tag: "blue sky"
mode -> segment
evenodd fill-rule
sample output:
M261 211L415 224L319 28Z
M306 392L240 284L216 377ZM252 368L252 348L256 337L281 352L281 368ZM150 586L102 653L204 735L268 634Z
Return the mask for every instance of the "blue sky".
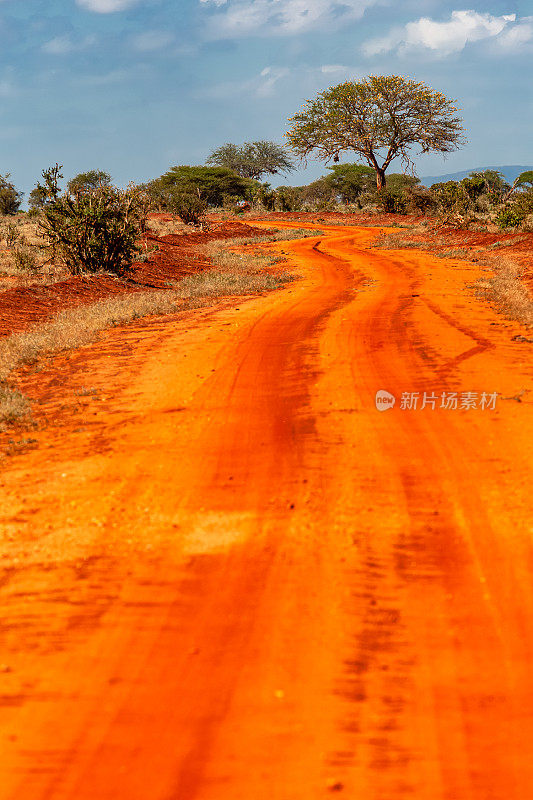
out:
M303 102L329 86L370 74L400 74L421 80L458 101L469 141L467 147L443 160L440 155L426 156L417 161L419 174L438 174L488 164L531 164L533 160L533 93L531 77L533 60L533 0L478 0L472 7L435 0L0 0L0 173L10 172L16 185L28 194L43 169L57 161L63 164L66 178L91 168L105 169L119 185L149 180L176 164L203 164L210 150L228 141L239 143L261 138L282 142L288 119ZM314 162L288 179L293 184L309 182L325 172L322 164Z

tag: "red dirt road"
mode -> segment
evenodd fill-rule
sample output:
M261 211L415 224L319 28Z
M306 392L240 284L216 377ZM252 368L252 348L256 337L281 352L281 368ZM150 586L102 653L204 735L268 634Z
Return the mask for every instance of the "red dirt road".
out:
M419 252L369 250L375 230L327 227L321 237L276 244L302 278L273 294L214 309L117 328L77 353L49 359L24 388L41 401L37 417L63 420L32 433L26 449L1 464L2 634L0 717L0 800L314 800L335 793L353 800L527 800L533 784L533 568L530 476L533 390L530 343L512 340L524 330L504 320L463 288L480 277L477 264L452 265ZM442 392L499 393L495 409L440 409ZM403 392L436 393L436 408L401 409ZM373 399L380 388L396 395L396 407L380 414Z

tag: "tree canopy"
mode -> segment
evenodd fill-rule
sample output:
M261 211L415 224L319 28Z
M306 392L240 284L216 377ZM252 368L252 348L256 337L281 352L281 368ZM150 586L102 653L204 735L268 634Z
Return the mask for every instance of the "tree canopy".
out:
M288 142L296 154L305 160L312 152L325 161L338 161L342 152L352 151L359 154L375 171L378 190L386 184L385 173L392 160L399 157L404 168L414 168L411 151L416 145L420 154L431 152L447 153L458 149L464 142L462 125L452 101L423 83L393 76L370 76L358 82L349 81L330 88L305 103L302 111L290 119L291 125L287 133Z
M75 194L81 192L85 192L93 190L102 186L111 186L111 177L109 173L101 170L90 170L84 173L80 173L70 180L67 185L67 189L70 194Z
M211 152L206 163L231 169L244 178L259 180L263 175L292 172L295 167L293 161L284 147L279 145L274 142L261 140L262 141L246 142L241 146L228 143Z
M526 189L533 186L533 170L528 170L521 173L515 181L515 185L520 188Z
M178 191L184 194L195 194L212 206L222 205L224 194L242 198L246 197L251 185L250 181L244 179L231 169L224 167L189 166L183 165L173 167L159 179L156 182L163 191L167 190Z
M351 163L336 164L327 168L332 173L324 178L330 186L340 195L343 202L348 203L356 201L363 192L369 189L371 184L374 180L374 170L370 167L364 165Z

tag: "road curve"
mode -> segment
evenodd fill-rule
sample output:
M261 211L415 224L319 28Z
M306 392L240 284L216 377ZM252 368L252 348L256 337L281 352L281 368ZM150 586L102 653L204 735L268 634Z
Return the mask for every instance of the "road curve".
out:
M521 327L500 318L467 288L482 274L478 265L433 258L421 252L372 250L376 229L322 227L316 238L274 244L300 279L269 295L115 329L90 346L46 361L29 386L53 422L1 465L0 495L2 638L0 708L0 799L5 800L313 800L337 793L354 800L526 800L533 784L533 565L530 481L533 383L528 345L512 339ZM396 396L395 407L380 413L374 399L380 389ZM453 392L464 406L474 399L477 408L453 408ZM417 409L402 406L412 393L418 394Z

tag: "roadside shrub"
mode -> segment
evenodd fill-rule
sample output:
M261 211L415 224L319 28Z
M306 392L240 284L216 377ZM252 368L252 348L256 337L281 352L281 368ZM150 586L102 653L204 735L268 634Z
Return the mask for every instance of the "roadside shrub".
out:
M159 178L143 184L139 187L143 190L148 201L150 210L155 211L167 211L167 202L169 195L168 188L165 187L161 179Z
M308 185L303 187L279 187L278 192L283 189L285 194L279 199L290 206L280 210L299 211L304 209L318 211L330 211L335 209L339 194L335 187L331 183L329 176L320 178Z
M439 213L446 218L455 215L464 215L471 209L471 200L465 187L461 182L453 181L438 183L431 185L431 190L438 206Z
M224 210L230 213L237 213L237 204L241 198L237 196L229 194L224 194L222 198L222 206Z
M500 228L507 228L521 226L533 212L533 188L530 188L525 191L519 193L515 195L513 201L501 207L496 217L496 222Z
M207 202L197 195L199 194L188 193L184 193L177 191L169 191L167 195L166 207L172 213L178 216L186 224L200 224L204 218L207 210Z
M496 217L496 223L501 229L505 229L518 226L525 218L525 212L514 205L509 205L503 207L498 213Z
M353 163L346 163L344 164L337 164L327 167L331 174L325 177L325 181L332 188L343 203L358 203L361 195L366 191L371 191L375 186L376 182L374 169L364 165Z
M23 245L14 249L12 256L15 266L18 270L36 273L39 269L39 264L35 254L31 248L25 245Z
M269 211L274 211L276 200L276 191L271 188L270 184L266 183L263 183L252 190L251 195L254 204L259 204Z
M0 233L1 237L5 240L7 246L11 248L18 242L21 237L21 234L18 226L16 222L8 221L2 224L0 228Z
M40 231L54 254L72 274L94 273L104 271L120 274L129 266L139 251L137 241L145 226L147 207L145 195L138 187L130 187L125 191L115 187L102 185L90 191L79 193L73 196L68 193L57 196L45 204L39 224Z
M13 183L9 181L10 175L11 174L7 173L4 175L0 175L0 214L7 215L17 214L22 201L23 194L17 191Z
M417 186L405 188L403 195L406 210L410 212L419 212L429 214L435 211L437 203L431 191L423 187Z

